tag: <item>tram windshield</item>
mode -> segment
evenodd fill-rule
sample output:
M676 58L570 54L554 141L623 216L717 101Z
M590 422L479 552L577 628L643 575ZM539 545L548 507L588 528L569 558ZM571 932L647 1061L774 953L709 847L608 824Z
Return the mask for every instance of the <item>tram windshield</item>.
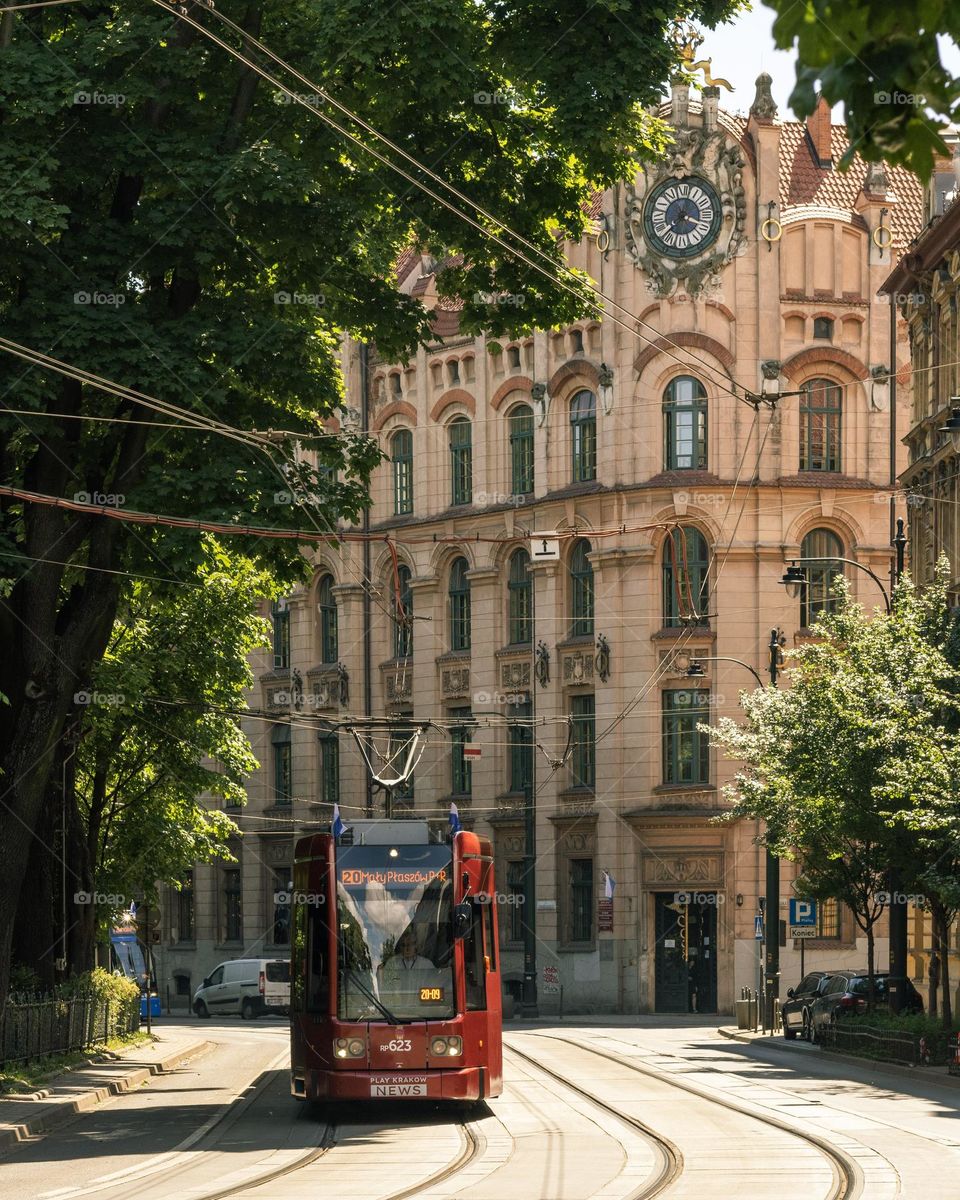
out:
M451 919L452 862L448 845L341 846L337 847L338 975L338 1016L345 1020L396 1021L452 1017L455 1012Z

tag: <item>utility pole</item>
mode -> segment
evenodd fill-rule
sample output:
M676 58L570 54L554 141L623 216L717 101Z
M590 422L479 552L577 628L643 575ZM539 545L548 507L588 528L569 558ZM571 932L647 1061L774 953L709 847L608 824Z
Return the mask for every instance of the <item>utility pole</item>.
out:
M893 866L888 873L888 890L890 894L889 915L889 967L888 990L891 1010L895 1013L901 1012L904 1003L908 970L907 955L908 926L906 904L903 898L903 882L899 867ZM907 540L904 531L904 519L898 518L896 524L896 533L892 541L896 552L895 585L899 583L904 569L904 559Z
M780 966L779 944L780 932L780 860L767 845L765 859L764 942L765 950L765 1024L770 1033L774 1033L776 1012L779 996ZM782 650L786 640L780 629L772 629L769 644L769 677L771 686L777 687L783 661Z

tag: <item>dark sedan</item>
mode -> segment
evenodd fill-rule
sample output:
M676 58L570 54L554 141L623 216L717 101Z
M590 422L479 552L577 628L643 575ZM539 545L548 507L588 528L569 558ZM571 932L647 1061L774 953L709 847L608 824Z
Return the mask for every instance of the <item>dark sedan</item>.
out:
M824 1030L839 1018L864 1014L868 1011L869 981L866 970L837 972L829 976L820 993L810 1007L810 1024L812 1040L817 1041L822 1039ZM874 1007L885 1008L889 1005L888 972L882 972L874 975ZM907 979L905 999L902 1011L912 1013L923 1012L923 1000L911 982Z
M787 990L786 998L781 1004L782 1027L784 1038L792 1040L800 1034L806 1041L810 1036L810 1027L809 1014L812 1003L820 994L830 975L827 971L815 971L807 973L797 986Z

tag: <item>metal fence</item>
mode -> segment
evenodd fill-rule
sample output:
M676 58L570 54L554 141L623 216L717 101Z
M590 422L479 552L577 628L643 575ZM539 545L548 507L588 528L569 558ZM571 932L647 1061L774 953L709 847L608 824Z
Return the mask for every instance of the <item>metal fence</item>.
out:
M956 1051L956 1036L946 1031L924 1035L849 1022L828 1025L823 1031L824 1044L828 1048L880 1061L911 1065L943 1065L953 1061Z
M10 997L0 1020L0 1067L25 1063L54 1055L79 1051L137 1031L140 1026L140 1009L139 996L125 1002L96 992L66 998L54 997Z

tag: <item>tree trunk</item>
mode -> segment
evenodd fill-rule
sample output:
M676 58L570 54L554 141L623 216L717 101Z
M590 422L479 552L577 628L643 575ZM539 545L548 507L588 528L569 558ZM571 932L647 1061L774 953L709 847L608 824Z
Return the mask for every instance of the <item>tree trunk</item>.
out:
M57 981L56 960L61 954L61 919L59 901L61 887L60 854L51 854L51 848L59 849L60 834L52 817L54 809L49 805L43 805L33 839L14 926L11 957L14 964L31 969L36 976L42 991L50 991Z
M949 928L945 911L941 911L937 918L938 931L936 942L938 943L940 960L940 979L942 1002L942 1024L945 1029L950 1029L952 1025L952 1000L950 990L949 947Z
M868 1004L871 1011L874 1007L875 999L875 950L874 921L869 921L865 930L867 942L868 988Z

